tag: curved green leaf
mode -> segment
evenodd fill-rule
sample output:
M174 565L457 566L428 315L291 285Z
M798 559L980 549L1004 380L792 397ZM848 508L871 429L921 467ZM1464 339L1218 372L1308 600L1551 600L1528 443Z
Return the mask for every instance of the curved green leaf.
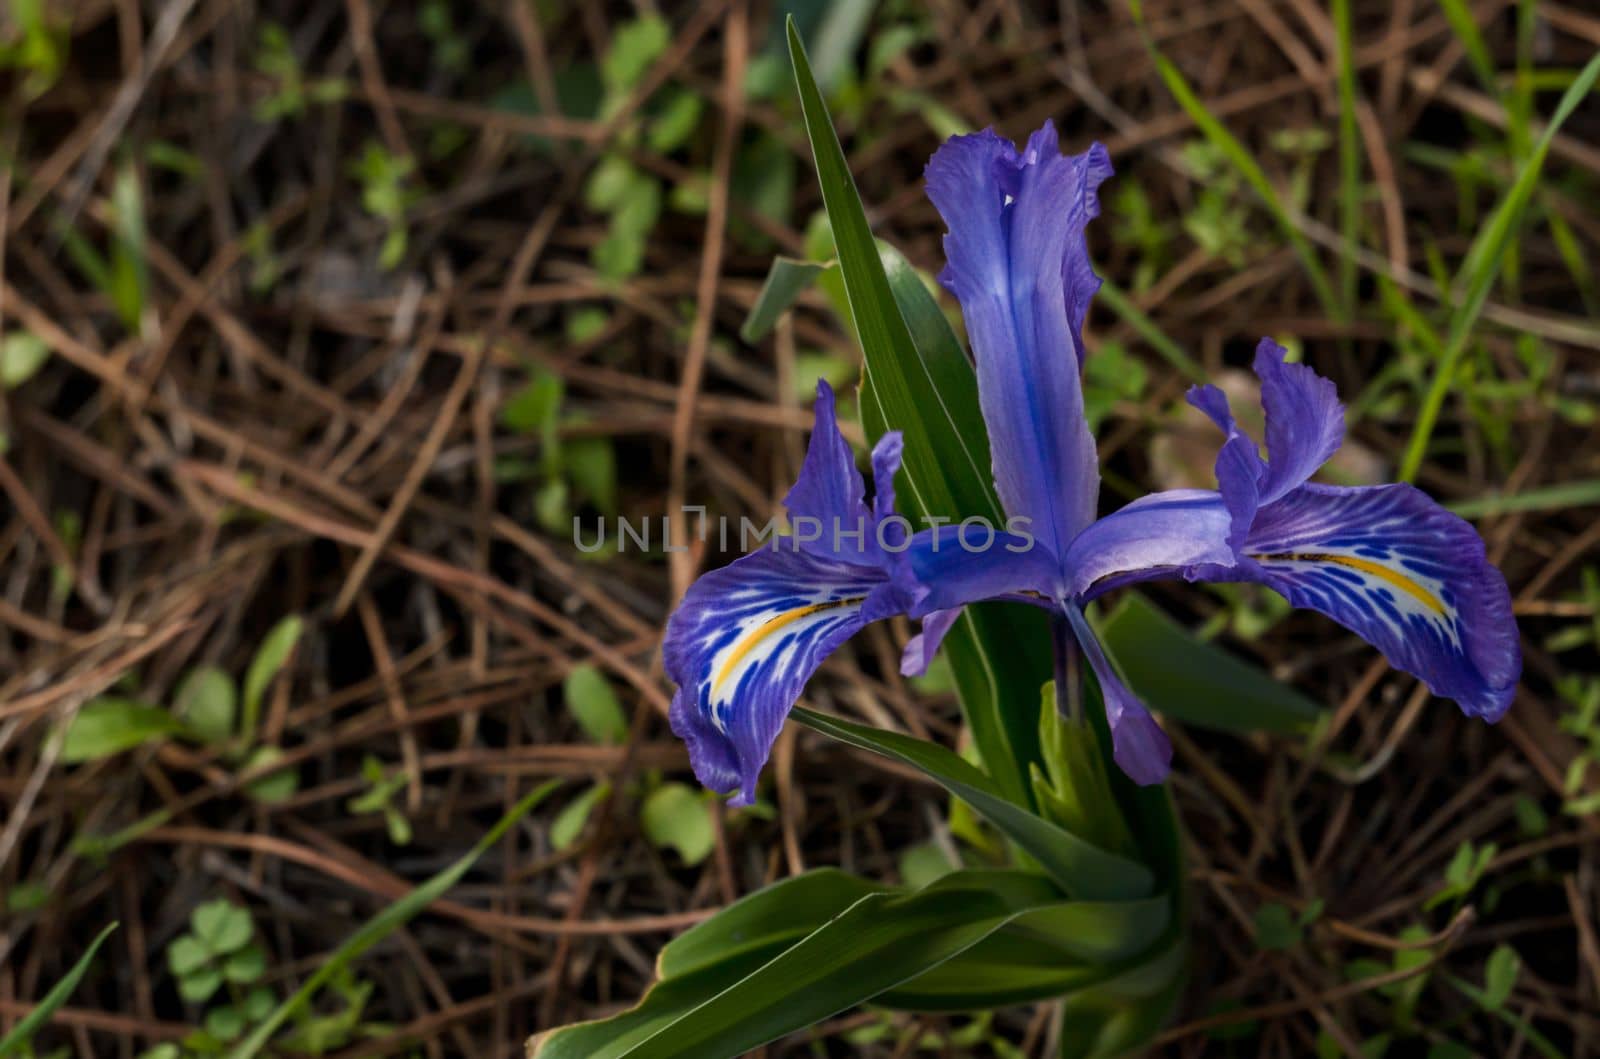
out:
M682 1010L687 995L711 981L708 971L657 985L625 1025L614 1020L561 1029L537 1041L530 1053L537 1059L703 1059L714 1056L735 1056L779 1036L810 1025L912 979L964 951L1024 913L1060 902L1048 880L1022 872L957 872L916 893L870 893L799 942L695 1006Z
M1124 670L1130 687L1152 709L1190 724L1209 729L1240 732L1265 731L1282 734L1303 734L1322 712L1314 701L1216 646L1198 639L1139 595L1129 594L1098 626L1101 640Z
M305 981L298 989L255 1026L251 1034L229 1053L229 1059L250 1059L261 1054L274 1034L291 1018L307 1008L319 989L363 953L413 918L458 883L485 852L499 841L507 831L558 787L562 780L549 780L521 798L466 854L371 918L337 948Z
M982 815L1033 857L1066 896L1084 900L1128 900L1150 896L1155 882L1151 871L1142 865L1107 852L1006 799L987 776L948 749L928 741L860 725L797 707L790 716L808 727L855 746L893 758L916 767Z
M10 1032L0 1039L0 1057L23 1054L32 1037L70 997L86 973L94 956L105 940L119 925L113 922L102 929L79 959L68 972L27 1015L20 1020Z
M750 951L795 942L863 897L888 891L887 887L834 868L821 868L774 883L729 905L718 914L686 931L663 948L657 959L657 975L663 979L686 976Z

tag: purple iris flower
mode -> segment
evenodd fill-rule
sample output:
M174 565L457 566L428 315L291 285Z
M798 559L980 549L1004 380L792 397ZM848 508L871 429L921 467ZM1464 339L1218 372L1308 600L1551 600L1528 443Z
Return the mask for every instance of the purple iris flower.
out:
M935 153L926 171L929 195L949 227L942 282L960 301L973 350L998 495L1012 526L1027 526L1028 535L1001 534L977 552L958 543L956 526L927 530L882 545L870 532L892 520L892 479L899 462L899 438L887 434L872 456L878 494L869 513L847 444L838 435L830 392L819 390L817 425L799 482L786 500L792 514L868 526L867 542L824 540L750 555L697 581L668 625L665 648L668 675L679 685L671 716L703 784L747 800L783 720L821 658L867 622L901 612L923 621L901 664L908 673L922 671L964 605L986 599L1018 600L1047 608L1086 656L1101 688L1118 765L1139 784L1159 782L1170 769L1171 747L1164 733L1115 671L1083 614L1083 606L1112 588L1157 578L1258 582L1345 625L1471 715L1498 721L1513 699L1522 662L1507 587L1473 528L1409 485L1343 488L1308 481L1343 441L1343 412L1332 384L1263 339L1255 358L1266 416L1266 454L1236 426L1223 393L1212 386L1194 387L1188 396L1226 435L1216 465L1218 489L1154 493L1096 521L1099 478L1095 445L1082 412L1082 331L1090 299L1100 284L1088 261L1083 229L1098 212L1097 187L1112 171L1104 147L1064 157L1048 121L1020 150L991 131L950 139Z
M814 428L798 480L784 501L797 530L697 580L669 621L663 647L665 672L678 686L670 711L671 728L686 742L697 778L709 789L735 793L733 805L753 802L757 778L787 715L811 674L836 647L872 621L909 611L916 593L906 574L906 522L893 515L893 480L902 460L899 432L884 434L871 455L876 491L870 509L863 501L864 486L851 447L838 430L833 393L825 381L817 391Z

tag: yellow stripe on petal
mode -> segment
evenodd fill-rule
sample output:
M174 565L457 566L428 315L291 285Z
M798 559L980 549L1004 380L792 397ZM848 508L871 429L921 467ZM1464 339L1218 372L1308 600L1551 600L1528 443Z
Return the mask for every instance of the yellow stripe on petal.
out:
M862 603L866 596L846 598L801 606L770 618L745 635L732 647L713 680L711 691L714 695L726 679L744 659L770 637L791 624L816 613Z
M1440 616L1448 616L1447 608L1436 595L1416 580L1382 563L1359 557L1333 553L1285 553L1251 556L1259 562L1291 562L1328 563L1351 568L1379 579L1407 593Z

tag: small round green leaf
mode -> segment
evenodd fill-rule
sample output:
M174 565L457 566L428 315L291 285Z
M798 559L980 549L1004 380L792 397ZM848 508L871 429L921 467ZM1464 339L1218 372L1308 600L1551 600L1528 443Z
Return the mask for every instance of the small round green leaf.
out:
M187 977L206 964L210 957L210 952L200 940L188 933L177 938L167 947L166 954L169 968L178 978Z
M619 744L627 740L628 724L620 702L613 688L596 667L582 663L570 670L563 684L563 692L568 708L588 738L593 742Z
M180 684L174 698L174 711L184 722L192 734L207 744L220 745L233 737L237 710L237 690L232 677L218 667L209 665L198 667L188 672Z
M697 792L680 783L668 783L656 789L646 798L641 810L641 824L648 839L657 847L671 847L677 851L685 863L692 866L704 860L714 847L715 833L706 803Z

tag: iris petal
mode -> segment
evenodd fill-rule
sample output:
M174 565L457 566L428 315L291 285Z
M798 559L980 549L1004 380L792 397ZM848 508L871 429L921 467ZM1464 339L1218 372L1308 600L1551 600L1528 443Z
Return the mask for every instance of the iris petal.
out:
M1263 408L1266 416L1267 470L1261 489L1261 504L1270 503L1306 481L1340 448L1344 433L1343 409L1332 381L1319 376L1309 365L1285 363L1286 350L1266 337L1258 345L1253 368L1261 382Z
M1522 664L1508 588L1502 575L1486 558L1483 542L1473 527L1409 485L1344 488L1309 483L1261 511L1245 547L1246 560L1226 578L1261 582L1285 595L1295 606L1313 608L1350 628L1381 650L1393 665L1422 679L1435 694L1455 699L1466 713L1492 721L1500 719L1512 701Z
M697 777L704 786L721 792L738 791L731 804L750 804L758 776L786 717L812 673L831 652L868 622L897 611L897 594L879 570L837 562L795 548L786 538L697 579L668 623L663 649L666 673L678 686L669 715L673 731L686 741Z
M1128 689L1105 654L1096 636L1076 604L1064 605L1065 613L1099 683L1113 743L1114 760L1129 777L1142 786L1163 781L1170 770L1172 750L1168 737L1132 691Z
M908 677L920 676L926 673L943 639L962 612L961 607L929 612L922 618L921 631L909 639L902 654L901 674Z
M782 502L793 518L813 520L819 532L814 540L802 541L801 547L818 555L833 555L838 530L853 531L859 526L866 526L868 513L863 501L864 485L851 448L837 426L834 393L826 381L819 380L814 411L814 426L797 480ZM864 550L864 545L855 549L858 553ZM885 477L892 480L892 469Z
M1191 387L1186 396L1189 403L1209 416L1227 436L1214 465L1220 491L1232 520L1227 542L1234 550L1242 545L1259 504L1262 481L1267 472L1256 441L1238 427L1231 412L1227 397L1218 387L1209 385Z
M1099 210L1096 187L1112 170L1105 150L1097 144L1079 156L1061 156L1053 126L1045 124L1022 152L990 131L950 139L935 153L926 170L928 193L950 229L944 244L948 263L939 278L960 300L977 367L980 403L990 436L996 487L1008 515L1029 517L1032 531L1046 551L1059 559L1067 542L1094 518L1099 479L1095 447L1084 417L1079 372L1082 355L1081 328L1089 300L1099 284L1088 261L1083 229Z
M1067 553L1066 564L1071 573L1070 588L1073 598L1092 598L1113 587L1137 580L1177 577L1193 578L1193 567L1233 564L1235 550L1228 544L1233 523L1221 496L1215 491L1186 489L1150 494L1095 522L1075 538Z
M1056 560L1027 537L1006 533L984 522L967 525L948 525L918 532L907 543L897 575L911 602L910 613L915 617L984 600L1022 597L1031 601L1055 599L1060 581Z

